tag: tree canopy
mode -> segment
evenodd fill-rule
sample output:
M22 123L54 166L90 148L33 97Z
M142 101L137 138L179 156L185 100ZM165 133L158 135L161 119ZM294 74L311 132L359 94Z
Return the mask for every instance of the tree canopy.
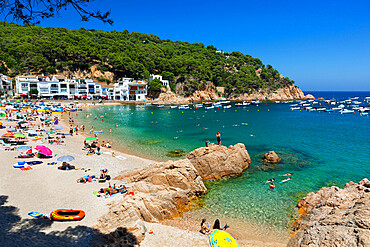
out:
M284 85L295 83L287 77L281 76L279 72L270 65L265 66L260 59L236 51L229 53L220 52L212 45L206 46L202 43L192 43L181 41L164 40L155 35L124 31L102 31L91 29L70 30L63 28L40 27L32 25L19 25L12 23L0 23L0 66L3 72L13 75L29 73L44 73L48 74L81 71L90 71L90 67L94 65L100 70L114 72L116 79L124 76L139 79L148 79L151 74L159 74L169 81L172 89L185 87L189 92L200 89L204 89L211 81L214 86L224 86L226 94L236 94L249 93L255 90L264 89L276 90Z

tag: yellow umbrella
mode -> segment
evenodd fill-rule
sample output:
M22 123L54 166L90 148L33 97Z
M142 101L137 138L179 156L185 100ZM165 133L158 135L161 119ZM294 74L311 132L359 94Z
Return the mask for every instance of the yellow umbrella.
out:
M228 233L224 231L216 229L217 230L213 230L212 233L208 236L211 247L239 247L239 246L236 240Z

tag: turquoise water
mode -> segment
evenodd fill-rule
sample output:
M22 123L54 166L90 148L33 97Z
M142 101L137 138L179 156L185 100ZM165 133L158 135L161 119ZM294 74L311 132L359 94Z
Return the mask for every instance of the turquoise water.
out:
M105 134L99 137L103 140L112 140L114 145L119 145L131 152L148 155L160 159L170 159L166 155L170 150L182 149L187 152L204 145L206 139L216 143L216 132L220 131L223 145L228 146L240 142L244 143L252 159L251 167L240 177L205 183L210 190L203 199L204 209L237 219L276 227L280 229L287 229L294 217L295 205L308 191L315 191L324 186L342 186L350 180L357 182L366 177L370 178L370 117L362 116L358 113L346 115L337 113L296 111L291 111L289 104L262 103L258 106L252 106L245 108L218 109L208 110L202 109L181 111L177 109L161 108L150 106L133 106L121 105L100 107L89 109L79 115L81 119L89 113L89 118L83 120L88 131L92 125L95 130L104 130ZM361 101L365 96L370 96L370 92L313 92L315 97L345 99L359 95ZM262 161L263 154L273 149L284 161L276 166L265 166ZM284 178L277 175L294 172L292 180L282 184L278 183ZM276 188L272 190L262 182L274 177L276 178ZM112 134L108 131L112 127Z

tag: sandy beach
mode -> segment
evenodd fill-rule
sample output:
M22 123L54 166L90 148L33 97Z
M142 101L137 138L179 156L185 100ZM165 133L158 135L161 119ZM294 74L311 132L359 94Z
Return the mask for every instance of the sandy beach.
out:
M27 159L14 159L22 150L10 151L0 150L0 163L2 167L2 175L0 181L1 208L0 215L2 227L0 231L0 246L91 246L93 226L97 224L97 220L109 210L109 202L121 199L122 195L104 199L97 197L92 193L109 184L100 184L96 181L84 184L76 183L77 179L85 175L99 175L100 169L108 169L110 174L113 178L123 171L139 170L156 163L156 161L146 159L123 153L113 149L102 148L102 155L86 155L87 151L83 149L83 140L90 134L87 127L84 132L79 131L79 135L66 136L64 145L51 145L46 142L40 144L30 140L27 146L45 145L53 151L53 159L43 159L43 164L34 166L28 171L22 171L13 167L14 163ZM145 223L147 230L153 230L153 234L146 233L145 239L141 242L140 246L152 247L159 246L209 246L208 237L198 232L198 223L192 220L178 218L172 221L163 222L163 224L155 223ZM32 210L46 214L58 208L73 209L80 209L86 211L86 216L82 221L60 222L33 218L28 215ZM56 162L59 156L71 155L76 159L69 163L78 167L91 170L87 172L81 169L77 170L62 171L57 169L61 162L56 165L47 165L47 163ZM285 246L285 243L275 243L244 239L241 235L237 237L240 246ZM69 130L68 123L68 114L58 114L63 121L58 124L65 128L61 131L66 134ZM2 121L5 126L14 126L15 122ZM6 134L6 129L0 129L0 135ZM41 160L34 158L26 161ZM39 119L33 124L40 124ZM111 180L112 184L119 181ZM115 157L110 153L115 152Z

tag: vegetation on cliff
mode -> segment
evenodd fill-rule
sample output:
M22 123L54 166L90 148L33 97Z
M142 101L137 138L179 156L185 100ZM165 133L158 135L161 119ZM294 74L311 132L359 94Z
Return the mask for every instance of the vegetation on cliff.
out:
M124 76L140 79L148 79L151 73L161 75L170 82L171 88L175 89L177 84L182 86L184 92L190 95L194 90L203 90L210 81L214 87L223 86L227 95L246 93L250 93L259 89L267 89L274 90L295 82L286 77L282 77L279 72L270 65L264 65L261 60L237 51L229 53L218 52L213 45L206 46L202 43L192 43L180 41L163 40L156 36L133 32L123 31L113 31L107 32L90 29L69 30L65 28L40 27L31 25L22 26L17 24L0 22L0 73L7 73L14 76L31 72L36 73L60 73L71 74L77 71L90 71L91 66L95 65L101 72L109 71L114 73L117 78Z

